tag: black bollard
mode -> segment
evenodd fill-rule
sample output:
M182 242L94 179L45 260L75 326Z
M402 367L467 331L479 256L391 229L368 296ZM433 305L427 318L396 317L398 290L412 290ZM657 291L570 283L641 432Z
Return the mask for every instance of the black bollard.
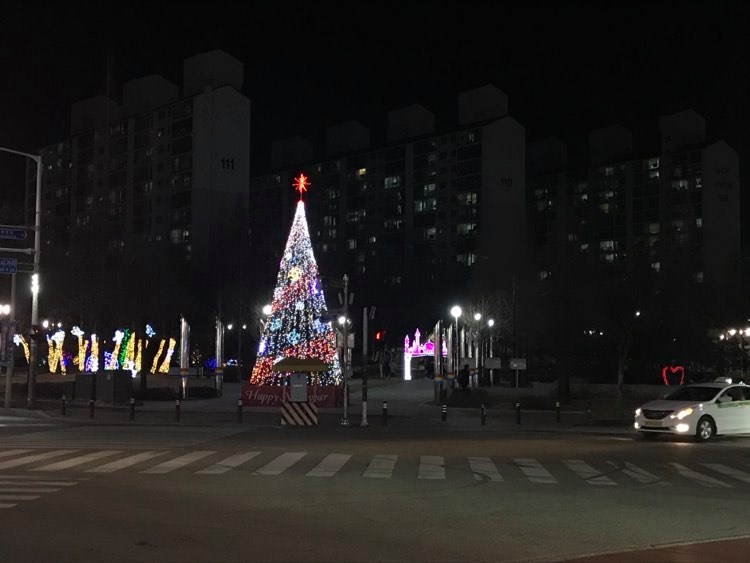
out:
M521 423L521 406L520 402L516 402L515 404L516 416L516 422L519 426Z
M62 401L61 410L62 416L66 416L66 403L67 403L66 399L66 395L62 395Z
M387 401L383 401L382 406L382 425L387 425L388 419L388 406Z
M238 399L237 406L237 422L241 424L243 420L243 404L241 399Z
M483 403L481 406L481 425L484 426L486 425L486 411L485 406Z
M447 406L448 405L444 404L442 406L442 413L441 418L442 422L446 422L447 420Z
M558 400L555 404L556 418L556 422L559 423L560 423L561 416L560 413L560 403Z
M95 402L92 398L89 402L89 418L92 419L94 418L94 414Z
M131 422L134 421L135 417L135 398L131 397L129 402L130 406L130 412L129 419Z
M180 401L178 398L175 402L175 418L176 422L180 422Z

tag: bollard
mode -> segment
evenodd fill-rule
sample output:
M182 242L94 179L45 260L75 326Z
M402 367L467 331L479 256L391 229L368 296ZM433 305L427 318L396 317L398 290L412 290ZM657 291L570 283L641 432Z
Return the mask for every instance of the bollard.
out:
M592 416L591 407L591 401L589 400L587 404L586 416L588 420L591 420Z
M481 425L484 426L486 425L486 411L485 406L483 403L481 406Z
M442 413L441 418L442 422L446 422L447 420L447 406L448 405L444 404L442 406Z
M243 420L243 404L241 399L238 399L237 406L237 422L241 424Z
M134 421L135 417L135 398L131 397L129 402L130 406L130 414L129 419L131 422Z
M388 417L388 406L387 401L383 401L382 406L382 425L387 425Z
M556 422L559 423L560 423L560 417L561 419L560 410L560 403L558 400L555 404L556 418Z
M516 422L519 426L521 423L521 406L520 402L516 402L515 404L516 416Z
M62 401L61 410L62 416L66 416L66 395L63 394L62 397Z
M89 418L92 419L94 418L94 410L95 402L92 398L89 402Z
M176 422L180 422L180 401L178 398L175 402L175 416Z

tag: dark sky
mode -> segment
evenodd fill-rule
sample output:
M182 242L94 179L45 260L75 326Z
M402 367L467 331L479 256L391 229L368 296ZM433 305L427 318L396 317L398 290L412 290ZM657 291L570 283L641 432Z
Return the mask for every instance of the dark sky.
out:
M372 128L376 142L383 134L386 110L417 102L436 112L439 126L455 123L457 91L493 82L510 96L510 113L526 125L529 140L554 135L580 145L588 129L620 122L632 128L643 146L655 140L658 115L693 106L708 119L710 139L725 137L746 158L750 144L750 9L747 2L505 2L300 3L280 2L208 3L96 3L77 8L74 3L36 4L12 8L5 5L0 20L0 146L33 149L66 136L70 102L105 92L107 51L112 53L115 83L155 72L180 84L183 57L220 47L245 63L245 92L253 102L253 170L264 169L271 140L299 132L313 138L321 138L326 125L356 118ZM17 178L18 161L0 156L0 197L6 197Z

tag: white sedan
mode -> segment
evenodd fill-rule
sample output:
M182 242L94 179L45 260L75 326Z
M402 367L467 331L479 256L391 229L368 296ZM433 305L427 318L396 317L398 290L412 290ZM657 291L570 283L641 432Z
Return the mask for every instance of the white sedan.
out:
M672 433L680 435L694 436L696 441L706 441L718 434L733 434L750 433L750 387L743 384L728 385L724 383L687 384L660 400L651 401L636 409L634 427L644 437L652 437L659 433Z

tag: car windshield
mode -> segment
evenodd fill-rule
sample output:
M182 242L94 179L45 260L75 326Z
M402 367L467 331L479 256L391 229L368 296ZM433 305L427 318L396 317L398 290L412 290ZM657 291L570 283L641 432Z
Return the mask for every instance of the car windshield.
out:
M673 393L665 397L665 400L682 401L708 401L714 398L720 389L713 387L682 387Z

